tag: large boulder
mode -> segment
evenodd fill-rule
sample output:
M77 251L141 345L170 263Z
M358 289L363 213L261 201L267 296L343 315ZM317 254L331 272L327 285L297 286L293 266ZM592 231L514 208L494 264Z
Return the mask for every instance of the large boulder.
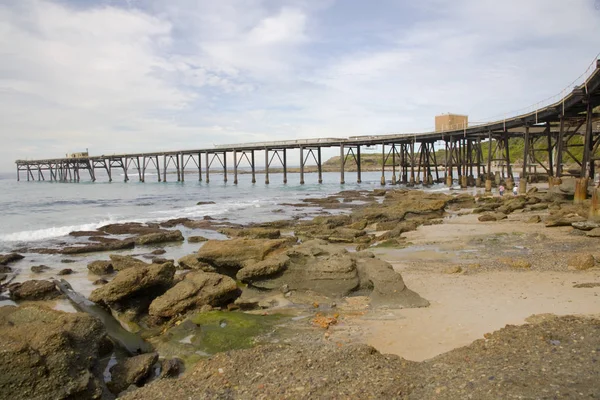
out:
M111 378L107 385L111 392L117 395L129 388L130 385L134 385L141 386L150 375L153 366L158 360L158 353L148 353L129 358L115 365L110 368Z
M195 271L187 274L183 280L157 298L150 304L149 311L150 315L169 318L191 309L197 309L205 305L215 306L219 306L239 296L239 290L235 282L232 278L220 274Z
M87 265L88 270L92 273L98 275L104 275L111 274L114 270L113 266L111 261L102 260L98 260L92 262Z
M407 288L401 275L393 270L393 267L388 263L382 260L375 258L373 254L369 252L360 252L353 255L356 262L356 266L359 273L361 288L367 289L371 289L370 298L372 304L379 306L383 306L399 308L408 308L425 307L429 306L429 302L421 297L415 292Z
M110 261L114 269L114 270L121 271L129 268L138 267L147 267L149 264L132 256L124 255L112 254L108 257L110 257Z
M574 270L586 270L595 267L595 260L592 254L579 254L571 257L568 261L568 268Z
M216 269L209 264L205 262L199 260L199 256L195 253L182 257L178 260L178 264L180 268L184 269L199 270L207 272L216 272Z
M328 247L323 241L311 240L288 250L286 254L289 260L285 273L272 277L266 276L264 280L253 280L250 285L262 289L276 289L286 285L291 290L312 291L329 296L338 297L347 295L359 287L359 279L354 260L345 250L339 250Z
M266 256L289 245L295 238L289 239L235 239L223 241L221 240L208 240L198 251L198 260L206 262L215 267L220 272L221 269L235 272L240 269L252 263L263 260Z
M247 266L239 270L236 275L237 279L243 282L251 282L257 280L264 279L285 270L289 264L290 260L288 256L282 253L281 255L270 257L266 259Z
M68 313L35 306L16 307L12 306L0 307L0 397L14 400L47 399L89 399L112 398L107 392L103 397L103 381L93 374L98 359L99 347L106 335L103 325L98 319L82 313Z
M135 239L135 243L138 245L146 245L151 244L172 242L179 241L183 241L184 238L180 230L174 230L172 231L163 231L152 233L147 234L140 236Z
M100 302L106 304L121 301L134 296L144 295L146 293L150 293L154 294L164 292L167 288L171 286L175 272L175 267L171 262L163 264L153 264L143 267L129 268L119 272L112 281L100 288L94 290L90 295L89 299L94 302Z
M32 300L46 300L53 299L60 296L60 293L52 282L45 280L30 280L22 283L15 283L10 285L9 288L10 297L15 301Z
M11 253L7 254L4 254L0 255L0 265L7 265L12 262L20 260L24 258L25 257L20 254L16 253Z

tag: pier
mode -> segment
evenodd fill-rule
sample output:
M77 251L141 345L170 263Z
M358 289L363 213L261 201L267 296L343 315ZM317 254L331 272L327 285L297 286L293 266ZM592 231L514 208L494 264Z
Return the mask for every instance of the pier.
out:
M544 174L551 185L558 183L561 177L572 176L579 178L578 185L586 189L595 176L595 163L600 160L600 72L600 60L596 60L588 69L585 81L554 102L526 113L494 121L435 132L355 136L344 138L320 138L223 145L200 149L161 152L68 157L37 160L16 160L17 180L22 180L23 173L27 181L44 180L63 182L79 182L83 175L95 182L97 170L104 170L112 182L114 171L122 171L125 181L135 179L145 183L151 171L154 180L166 182L169 168L176 171L173 179L182 182L194 175L200 181L210 182L210 170L222 169L224 181L228 181L228 158L233 160L233 183L237 185L239 167L250 168L252 183L256 182L256 151L264 152L264 167L265 183L270 184L270 168L282 168L284 184L288 182L288 150L299 149L300 183L304 183L305 168L310 161L316 163L318 182L322 183L322 148L339 148L340 162L340 183L346 183L345 166L350 159L356 163L356 181L361 182L361 149L373 146L381 147L381 184L399 184L408 185L442 183L451 185L456 181L463 187L484 187L489 191L494 183L504 181L510 190L515 181L514 168L511 164L510 143L517 139L523 142L522 163L519 167L519 192L525 192L527 183ZM565 170L564 165L567 158L577 166L577 170ZM443 150L445 157L439 160L439 150Z

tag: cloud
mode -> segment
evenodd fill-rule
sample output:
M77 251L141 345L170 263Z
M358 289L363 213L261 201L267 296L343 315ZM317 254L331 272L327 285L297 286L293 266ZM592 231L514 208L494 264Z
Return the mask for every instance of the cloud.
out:
M600 36L600 14L591 1L532 0L527 2L479 0L397 2L384 0L380 2L296 0L240 0L220 2L206 0L142 1L24 0L0 4L0 128L3 146L0 150L0 170L13 169L13 159L55 156L87 148L94 154L207 147L214 144L324 136L335 137L431 129L434 115L443 112L467 113L476 121L524 107L559 92L584 70L598 50L596 37Z

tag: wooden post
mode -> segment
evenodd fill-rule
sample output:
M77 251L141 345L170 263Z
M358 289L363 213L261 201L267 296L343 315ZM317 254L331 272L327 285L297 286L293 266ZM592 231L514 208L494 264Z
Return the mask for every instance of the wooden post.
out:
M587 102L586 123L584 142L584 149L582 166L581 177L594 180L595 176L595 170L594 165L593 154L592 154L594 145L592 129L592 121L593 117L591 100L588 96Z
M547 134L547 141L548 163L549 168L548 173L548 181L550 182L554 175L553 155L552 153L553 151L550 122L547 122L547 128L546 126Z
M345 184L344 170L345 166L345 152L344 145L342 142L340 145L340 184Z
M208 184L210 181L210 177L209 172L210 168L209 155L208 150L205 154L205 159L206 177L206 183Z
M357 174L357 183L362 183L362 176L361 157L361 153L360 146L361 145L357 144L356 153Z
M180 154L181 162L180 166L181 172L181 182L184 182L185 180L185 166L184 153Z
M556 178L560 178L562 175L563 152L564 132L564 116L561 114L560 119L559 132L556 144L556 153L555 170L555 174Z
M202 180L202 162L201 157L202 153L200 151L198 154L198 166L199 182L203 181Z
M265 148L265 184L269 184L269 159L268 152L269 152L268 148Z
M252 179L251 183L255 184L256 183L255 168L255 154L254 150L251 150L251 165Z
M317 147L317 156L318 154L317 160L318 164L317 169L318 167L318 183L321 184L322 184L322 163L321 146Z
M527 172L529 153L530 140L529 131L529 125L526 125L525 129L524 142L524 150L523 165L522 172L519 183L519 194L526 194L527 190Z
M175 164L177 176L177 182L180 182L181 180L180 165L180 161L179 156L180 155L176 154L176 159ZM172 160L172 156L170 156L170 161Z
M415 182L415 167L414 144L414 140L413 140L410 145L411 147L410 152L411 150L410 161L411 165L410 166L410 180L409 184L410 186L414 186Z
M491 171L492 147L492 138L491 131L489 131L488 134L488 147L487 174L485 182L485 191L489 193L489 191L490 193L492 188Z
M227 182L228 179L227 174L227 166L226 151L224 151L223 154L223 166L224 182Z
M157 170L158 182L161 182L161 176L159 160L158 155L156 155L155 158L156 166Z
M397 182L396 177L396 157L395 159L396 153L396 145L394 144L392 144L392 149L391 147L392 155L392 179L391 183L392 185L396 185Z
M237 151L235 148L233 151L233 155L234 173L234 180L233 182L236 186L238 183L238 166L237 155Z
M287 184L287 152L285 148L281 151L283 151L283 183L286 184Z
M302 146L301 145L299 149L300 157L300 184L302 185L305 183L304 178L304 150Z

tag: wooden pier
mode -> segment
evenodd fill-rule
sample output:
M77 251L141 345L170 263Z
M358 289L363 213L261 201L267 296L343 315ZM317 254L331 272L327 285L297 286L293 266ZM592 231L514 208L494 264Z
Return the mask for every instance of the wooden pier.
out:
M191 169L196 171L198 180L209 183L211 168L222 168L224 181L228 180L227 158L233 159L233 183L238 184L239 167L250 167L252 183L256 182L256 151L264 152L264 166L265 183L270 184L269 168L281 167L283 171L283 183L287 183L289 149L298 149L300 156L300 183L304 184L305 167L309 161L316 163L319 183L322 183L322 148L339 148L340 160L340 183L345 183L345 164L351 158L356 164L357 182L361 182L361 147L380 146L382 150L381 183L412 185L419 184L445 183L451 186L456 180L462 187L483 186L490 190L494 182L504 181L510 190L514 182L513 167L510 161L510 142L517 139L524 143L519 173L521 193L526 190L526 183L539 175L531 171L543 171L551 184L565 175L575 176L589 183L595 178L595 163L600 160L600 114L596 108L600 106L600 60L596 60L586 81L554 103L518 116L455 130L437 132L331 138L305 139L215 146L211 148L163 152L74 157L37 160L16 160L18 181L24 172L28 181L43 180L66 182L80 182L82 172L92 181L96 181L96 170L104 170L112 182L114 170L122 171L125 181L136 179L145 183L149 172L156 173L158 182L167 182L167 169L175 170L177 181L183 182ZM565 157L578 165L577 171L563 169ZM437 159L436 150L445 149L444 159ZM576 156L572 150L583 147L582 155ZM385 175L390 172L389 181ZM493 174L492 167L497 169Z

